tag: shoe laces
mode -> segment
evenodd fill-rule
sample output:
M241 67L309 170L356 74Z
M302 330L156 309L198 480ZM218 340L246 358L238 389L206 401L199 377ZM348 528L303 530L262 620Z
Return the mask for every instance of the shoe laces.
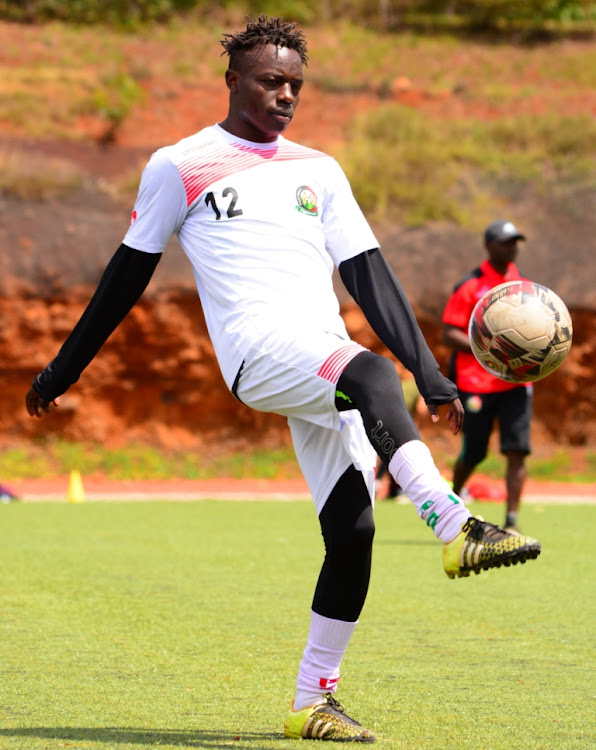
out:
M339 712L345 713L344 707L337 701L331 693L327 693L323 695L326 699L328 705Z
M479 539L483 538L488 541L492 540L495 541L499 540L508 535L507 533L497 526L485 521L479 517L470 517L463 526L462 530L466 532L470 530L472 538Z

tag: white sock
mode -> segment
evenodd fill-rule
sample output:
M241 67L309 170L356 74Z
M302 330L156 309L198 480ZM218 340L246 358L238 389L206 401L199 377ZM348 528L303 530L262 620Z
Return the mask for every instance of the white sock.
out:
M414 440L404 444L396 451L389 464L389 471L415 505L417 513L433 531L437 538L446 543L452 541L460 531L462 525L471 515L460 498L454 494L446 481L440 474L433 460L429 449L422 441Z
M323 696L327 693L335 693L340 674L340 665L357 622L347 622L328 618L311 611L311 623L307 642L300 665L297 681L297 690L293 707L297 710L324 702Z

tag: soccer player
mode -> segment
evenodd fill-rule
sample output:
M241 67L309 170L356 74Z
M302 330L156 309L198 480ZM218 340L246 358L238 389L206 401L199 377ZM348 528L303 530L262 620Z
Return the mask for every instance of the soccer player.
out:
M454 468L453 491L458 495L476 467L487 455L490 436L497 418L499 424L500 448L506 459L506 509L504 528L514 533L518 532L517 523L522 491L527 474L526 457L530 452L530 429L533 410L533 391L531 383L520 384L503 381L485 370L472 354L468 332L468 324L477 301L492 288L504 282L522 279L514 262L517 256L519 242L527 239L511 221L497 220L487 226L484 232L484 245L488 258L456 284L443 313L443 341L453 349L451 360L452 374L465 410L462 447Z
M377 453L414 504L419 516L444 544L443 565L450 578L538 556L541 544L530 538L513 536L472 516L441 477L407 410L394 363L363 348L348 337L331 280L335 263L346 286L386 345L411 372L435 422L442 404L452 433L460 431L464 412L454 384L443 376L419 329L411 307L354 198L347 179L334 158L287 140L282 135L294 117L301 93L308 48L303 33L282 19L260 16L236 34L225 34L222 43L230 62L224 78L229 91L229 110L224 120L154 154L144 170L129 229L108 266L89 305L53 361L35 379L26 397L28 414L39 417L59 405L59 398L76 380L145 289L170 237L175 233L190 260L209 331L224 380L238 400L258 410L286 415L298 460L312 494L327 550L312 601L310 628L284 730L286 736L307 739L373 742L373 734L348 716L334 697L343 657L365 601L371 568L375 463Z

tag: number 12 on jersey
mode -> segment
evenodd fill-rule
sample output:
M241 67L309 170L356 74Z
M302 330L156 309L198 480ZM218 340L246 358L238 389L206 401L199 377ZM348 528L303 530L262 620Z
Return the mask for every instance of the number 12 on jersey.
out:
M235 189L231 187L226 187L221 194L224 199L230 197L225 213L229 219L243 214L242 209L237 209L236 206L238 199L238 195ZM213 192L209 192L204 199L207 206L211 206L214 212L216 220L220 220L222 215L214 196Z

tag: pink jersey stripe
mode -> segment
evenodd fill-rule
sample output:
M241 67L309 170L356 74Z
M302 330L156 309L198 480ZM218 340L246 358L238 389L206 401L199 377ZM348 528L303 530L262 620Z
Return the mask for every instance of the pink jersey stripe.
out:
M265 160L273 162L323 157L324 153L291 143L284 143L275 149L262 149L254 148L241 144L224 145L210 148L208 154L204 153L205 148L188 149L177 164L187 195L187 205L190 206L203 191L211 184L229 175L258 166Z
M356 355L365 350L360 344L352 343L335 351L321 366L317 374L321 377L336 385L345 368Z

